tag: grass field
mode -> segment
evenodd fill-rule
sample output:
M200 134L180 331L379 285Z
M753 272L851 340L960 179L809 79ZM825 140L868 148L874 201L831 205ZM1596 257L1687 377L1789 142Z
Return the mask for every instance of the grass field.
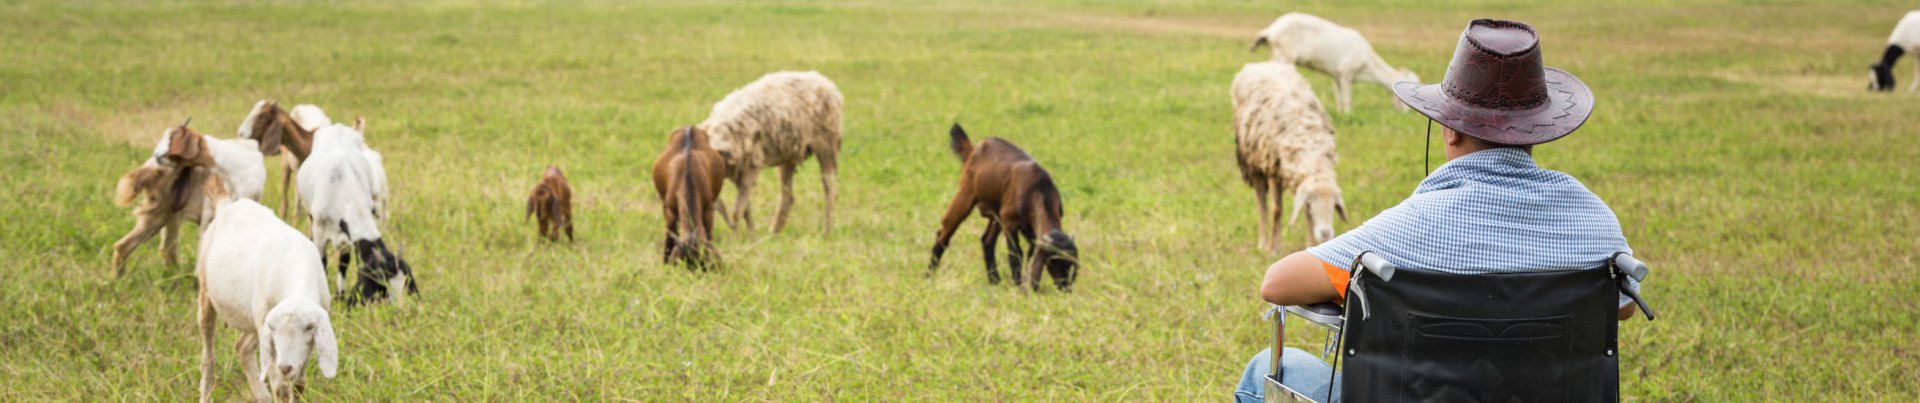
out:
M151 242L134 255L128 276L116 280L108 267L111 245L134 221L110 201L114 180L145 158L162 129L190 115L203 132L227 138L256 99L320 104L338 121L364 115L396 188L389 238L404 245L423 290L410 304L333 312L342 347L340 378L313 380L307 396L321 400L1014 400L1189 401L1226 399L1246 360L1269 341L1255 289L1263 268L1279 256L1256 251L1252 197L1233 167L1228 84L1241 65L1265 57L1245 50L1254 32L1285 11L1308 11L1360 29L1387 59L1436 82L1467 19L1496 16L1532 22L1543 32L1547 63L1576 73L1598 93L1597 115L1575 135L1535 150L1541 165L1575 175L1612 205L1638 254L1656 268L1644 291L1664 317L1622 326L1622 391L1628 400L1920 400L1920 142L1904 63L1896 94L1867 94L1864 77L1906 3L1629 1L1595 6L1587 2L1477 1L1445 6L1395 1L1250 2L1033 0L962 4L945 1L736 3L659 1L642 4L300 2L296 4L0 1L0 224L0 401L190 400L196 395L199 344L193 328L192 226L179 268L164 266ZM768 71L817 69L837 81L846 98L839 221L823 234L817 169L802 167L793 227L783 234L718 232L728 270L699 274L659 264L663 225L647 173L670 128L699 122L718 98ZM1004 136L1039 157L1059 182L1086 265L1074 292L1023 296L1009 285L987 286L976 241L983 221L968 221L937 274L925 276L929 245L958 174L944 132L957 119L978 137ZM1404 198L1421 177L1421 117L1394 111L1383 88L1360 84L1353 114L1337 114L1343 188L1357 223ZM565 167L574 186L579 242L541 243L521 216L525 194L548 163ZM217 399L235 400L246 393L223 326ZM777 196L764 190L754 203L765 226ZM1310 75L1327 103L1330 80ZM277 168L266 204L278 206Z

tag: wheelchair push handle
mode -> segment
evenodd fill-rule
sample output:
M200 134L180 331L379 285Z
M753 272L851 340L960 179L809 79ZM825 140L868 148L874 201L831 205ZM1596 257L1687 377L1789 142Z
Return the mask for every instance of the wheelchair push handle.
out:
M1369 251L1360 253L1358 260L1362 269L1371 271L1383 281L1390 281L1397 268L1397 267L1378 254Z
M1612 262L1617 269L1637 282L1642 281L1649 275L1650 270L1646 264L1636 259L1631 255L1623 252L1614 254Z

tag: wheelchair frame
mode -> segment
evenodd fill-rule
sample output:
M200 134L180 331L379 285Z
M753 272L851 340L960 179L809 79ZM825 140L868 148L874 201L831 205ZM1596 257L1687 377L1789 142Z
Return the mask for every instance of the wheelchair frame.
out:
M1268 374L1263 378L1265 402L1312 401L1307 394L1282 384L1282 356L1285 345L1286 318L1290 313L1328 330L1328 336L1321 354L1322 359L1337 356L1346 336L1344 330L1347 317L1352 313L1345 308L1330 301L1302 306L1286 306L1270 305L1262 314L1263 320L1274 320L1275 343L1270 351ZM1374 252L1366 251L1356 256L1347 291L1358 299L1365 300L1366 296L1360 285L1363 271L1370 272L1381 281L1390 282L1394 273L1400 269ZM1623 251L1609 257L1608 264L1613 276L1624 275L1641 282L1649 273L1648 266ZM1656 315L1636 292L1621 286L1620 290L1633 300L1649 321ZM1370 308L1362 303L1362 321L1370 315ZM1340 367L1336 366L1332 369L1338 373Z

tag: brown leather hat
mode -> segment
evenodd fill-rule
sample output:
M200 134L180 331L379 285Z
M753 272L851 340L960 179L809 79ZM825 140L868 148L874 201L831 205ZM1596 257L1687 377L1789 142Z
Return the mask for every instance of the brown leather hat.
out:
M1444 78L1437 84L1398 82L1392 87L1398 98L1420 113L1457 132L1494 143L1510 145L1530 145L1548 142L1570 134L1587 120L1593 109L1593 94L1584 83L1565 71L1543 65L1537 34L1531 26L1517 21L1478 19L1471 22L1463 33Z

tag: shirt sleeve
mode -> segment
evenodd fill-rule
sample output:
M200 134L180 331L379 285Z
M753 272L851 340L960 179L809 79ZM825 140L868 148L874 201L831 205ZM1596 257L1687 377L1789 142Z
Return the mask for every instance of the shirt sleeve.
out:
M1373 251L1388 257L1392 255L1379 249L1386 246L1387 240L1393 233L1402 232L1417 223L1417 210L1404 204L1387 209L1359 226L1324 243L1307 249L1308 253L1326 263L1351 272L1353 261L1360 252Z

